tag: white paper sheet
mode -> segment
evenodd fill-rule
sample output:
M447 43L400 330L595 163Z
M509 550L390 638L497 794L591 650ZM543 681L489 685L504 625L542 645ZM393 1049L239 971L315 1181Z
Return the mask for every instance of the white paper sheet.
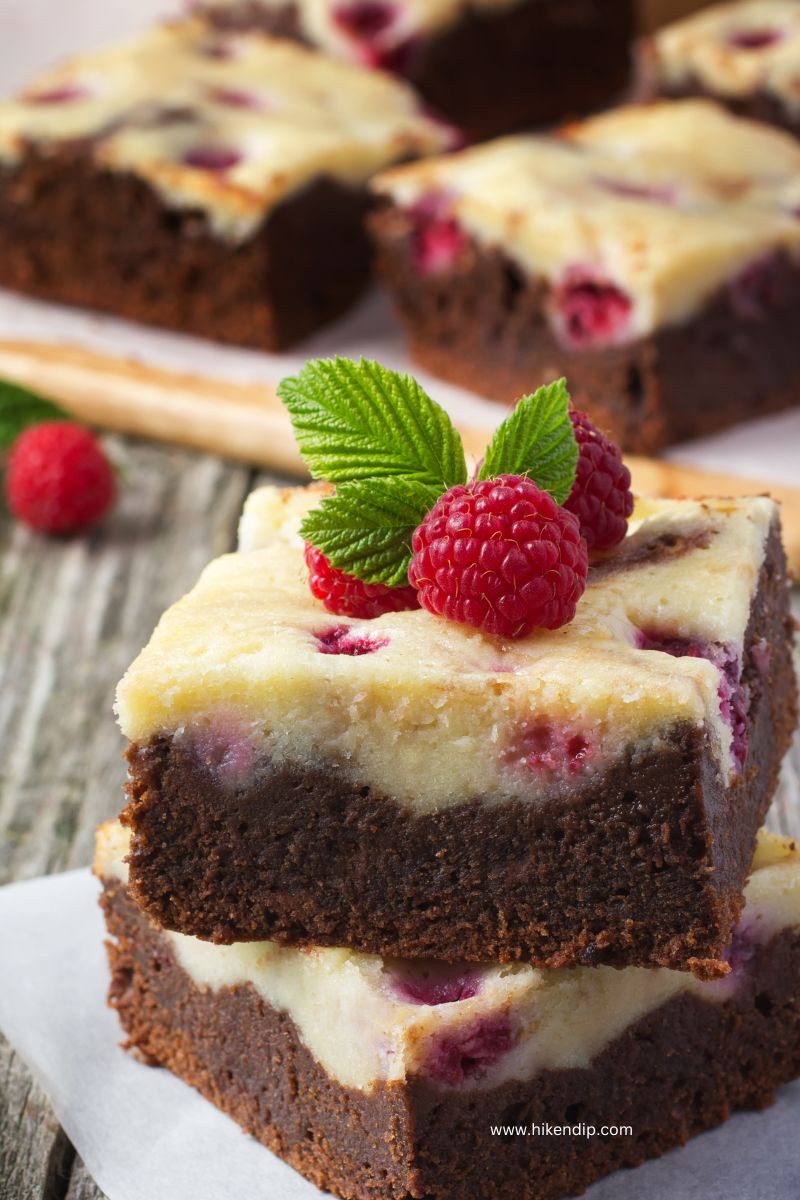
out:
M103 945L104 929L96 902L98 885L86 870L0 888L0 1028L42 1083L65 1130L102 1189L115 1200L319 1200L320 1193L169 1073L143 1066L119 1049L120 1032L115 1015L104 1005L108 980ZM587 1193L591 1200L796 1200L800 1195L800 1082L782 1090L776 1105L766 1112L736 1115L727 1125L634 1172L624 1171L598 1184Z

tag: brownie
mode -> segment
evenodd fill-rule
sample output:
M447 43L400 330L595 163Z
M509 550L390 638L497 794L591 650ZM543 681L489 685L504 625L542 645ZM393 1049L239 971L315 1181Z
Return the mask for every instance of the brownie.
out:
M772 921L769 886L758 885L770 872L755 871L754 931L737 939L727 980L701 983L685 975L636 969L533 972L523 981L510 982L488 967L482 983L431 983L433 972L403 976L404 964L343 963L289 951L262 950L263 960L238 956L238 947L191 946L157 929L128 898L123 880L100 865L112 980L109 996L127 1036L127 1047L150 1064L169 1068L319 1187L351 1200L470 1200L477 1195L492 1200L551 1200L576 1193L614 1170L638 1165L725 1121L735 1109L761 1109L773 1102L775 1089L800 1074L800 934L789 912ZM295 971L312 974L327 1020L315 1024L301 995L271 1003L267 994ZM385 1036L399 1038L379 1069L392 1075L368 1084L359 1049ZM353 1011L352 1005L367 995L373 1000Z
M550 123L603 107L621 95L628 82L635 13L633 0L513 0L504 4L400 0L355 0L313 5L306 0L210 0L200 8L221 30L258 29L311 43L330 53L407 77L430 106L478 140L522 128Z
M776 126L800 137L800 10L795 0L736 0L732 3L718 4L676 22L657 32L642 48L643 85L650 94L676 98L698 96L712 98L739 115Z
M730 116L709 102L687 101L625 108L577 126L561 139L509 138L414 168L387 173L376 181L382 204L369 220L378 250L378 266L405 327L413 357L434 373L499 402L510 403L557 375L566 375L573 400L629 450L646 453L793 405L800 395L800 355L793 332L800 316L800 151L790 136Z
M371 255L364 229L367 178L377 167L448 145L450 132L425 116L408 88L373 72L335 62L302 47L252 33L230 43L196 20L159 28L133 42L78 59L35 82L16 102L0 105L0 284L28 295L106 311L138 321L241 346L275 350L299 340L348 309L369 281Z
M539 631L509 646L415 610L360 622L330 617L308 591L295 532L300 515L319 493L262 489L248 504L242 551L212 564L193 593L163 618L152 641L120 685L117 708L129 745L128 804L121 819L132 829L131 895L161 926L220 942L267 938L291 945L334 945L407 958L664 965L710 975L725 971L724 950L736 920L756 831L766 811L795 725L796 700L785 562L771 501L648 502L622 548L594 567L575 623L553 635Z

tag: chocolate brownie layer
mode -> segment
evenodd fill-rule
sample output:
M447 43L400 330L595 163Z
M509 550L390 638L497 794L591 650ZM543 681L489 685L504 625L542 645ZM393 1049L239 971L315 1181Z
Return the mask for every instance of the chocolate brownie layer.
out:
M430 105L477 140L522 128L546 124L604 107L621 94L629 79L635 14L633 0L527 0L495 11L466 7L455 23L402 44L376 63L407 77ZM305 40L296 3L279 6L244 0L224 7L206 6L210 17L222 29L258 28L273 34Z
M557 375L566 375L575 405L585 410L627 450L646 453L796 404L800 395L800 355L794 332L800 320L800 268L785 254L759 264L757 272L718 291L698 314L683 323L663 326L632 342L595 349L569 350L557 340L546 314L550 285L525 271L500 249L482 247L471 240L452 270L422 274L414 261L415 220L409 212L383 204L369 219L378 250L377 264L407 331L412 356L433 373L508 405Z
M370 271L370 253L362 222L369 202L364 191L321 178L277 207L252 239L234 246L216 236L203 212L170 210L150 186L132 174L100 169L79 144L41 155L32 148L16 167L0 167L0 284L31 296L110 312L141 322L238 345L269 350L285 347L346 310L366 285Z
M724 785L709 740L702 730L674 727L663 740L633 750L567 798L549 797L546 804L511 801L499 807L469 801L418 816L370 787L352 783L335 764L321 759L318 768L263 765L248 786L227 792L205 764L174 740L162 736L130 748L129 803L122 818L132 829L131 892L162 926L221 942L266 938L290 944L342 945L386 955L476 961L525 959L555 966L571 963L643 964L690 968L701 974L722 970L720 959L741 908L741 894L758 827L768 806L796 720L796 687L792 660L784 558L777 530L772 529L744 644L743 682L750 691L745 768ZM771 647L767 672L762 669L764 646Z
M731 998L709 1002L692 995L676 996L626 1030L583 1069L541 1071L528 1082L513 1081L491 1088L446 1087L417 1076L364 1092L342 1086L326 1074L304 1046L291 1019L267 1005L250 984L213 990L197 987L177 963L170 944L127 898L122 883L107 882L103 903L112 940L107 944L112 973L111 998L133 1049L151 1063L168 1067L317 1185L352 1200L433 1200L502 1199L549 1200L576 1193L617 1168L637 1165L724 1121L735 1108L762 1108L772 1101L775 1088L800 1074L800 938L795 930L780 933L756 949ZM552 1138L494 1133L491 1126L559 1124L632 1125L633 1137L566 1135Z

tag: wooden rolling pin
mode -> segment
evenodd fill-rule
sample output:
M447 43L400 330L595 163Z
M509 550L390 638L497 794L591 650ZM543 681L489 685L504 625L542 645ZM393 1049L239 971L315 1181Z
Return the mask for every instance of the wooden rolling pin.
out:
M0 340L0 376L28 387L56 401L77 418L99 427L184 445L294 475L306 475L286 412L272 386L233 383L169 371L67 345ZM669 498L709 495L742 495L768 493L782 503L785 541L793 574L800 579L800 489L689 467L667 461L627 455L636 492ZM478 459L492 434L487 428L458 425L468 453Z

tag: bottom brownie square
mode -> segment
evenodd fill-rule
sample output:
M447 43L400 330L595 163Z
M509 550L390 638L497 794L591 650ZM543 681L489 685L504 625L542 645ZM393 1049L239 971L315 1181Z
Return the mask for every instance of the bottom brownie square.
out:
M126 892L126 835L118 823L100 829L95 868L103 883L112 976L110 998L128 1036L128 1045L152 1064L167 1066L316 1184L346 1198L543 1200L573 1194L620 1166L636 1166L726 1119L735 1108L764 1108L779 1085L800 1074L800 854L785 840L762 833L744 911L729 952L730 974L707 982L667 969L580 967L553 971L521 966L457 966L383 959L335 949L288 950L267 942L217 946L158 929L139 911Z

